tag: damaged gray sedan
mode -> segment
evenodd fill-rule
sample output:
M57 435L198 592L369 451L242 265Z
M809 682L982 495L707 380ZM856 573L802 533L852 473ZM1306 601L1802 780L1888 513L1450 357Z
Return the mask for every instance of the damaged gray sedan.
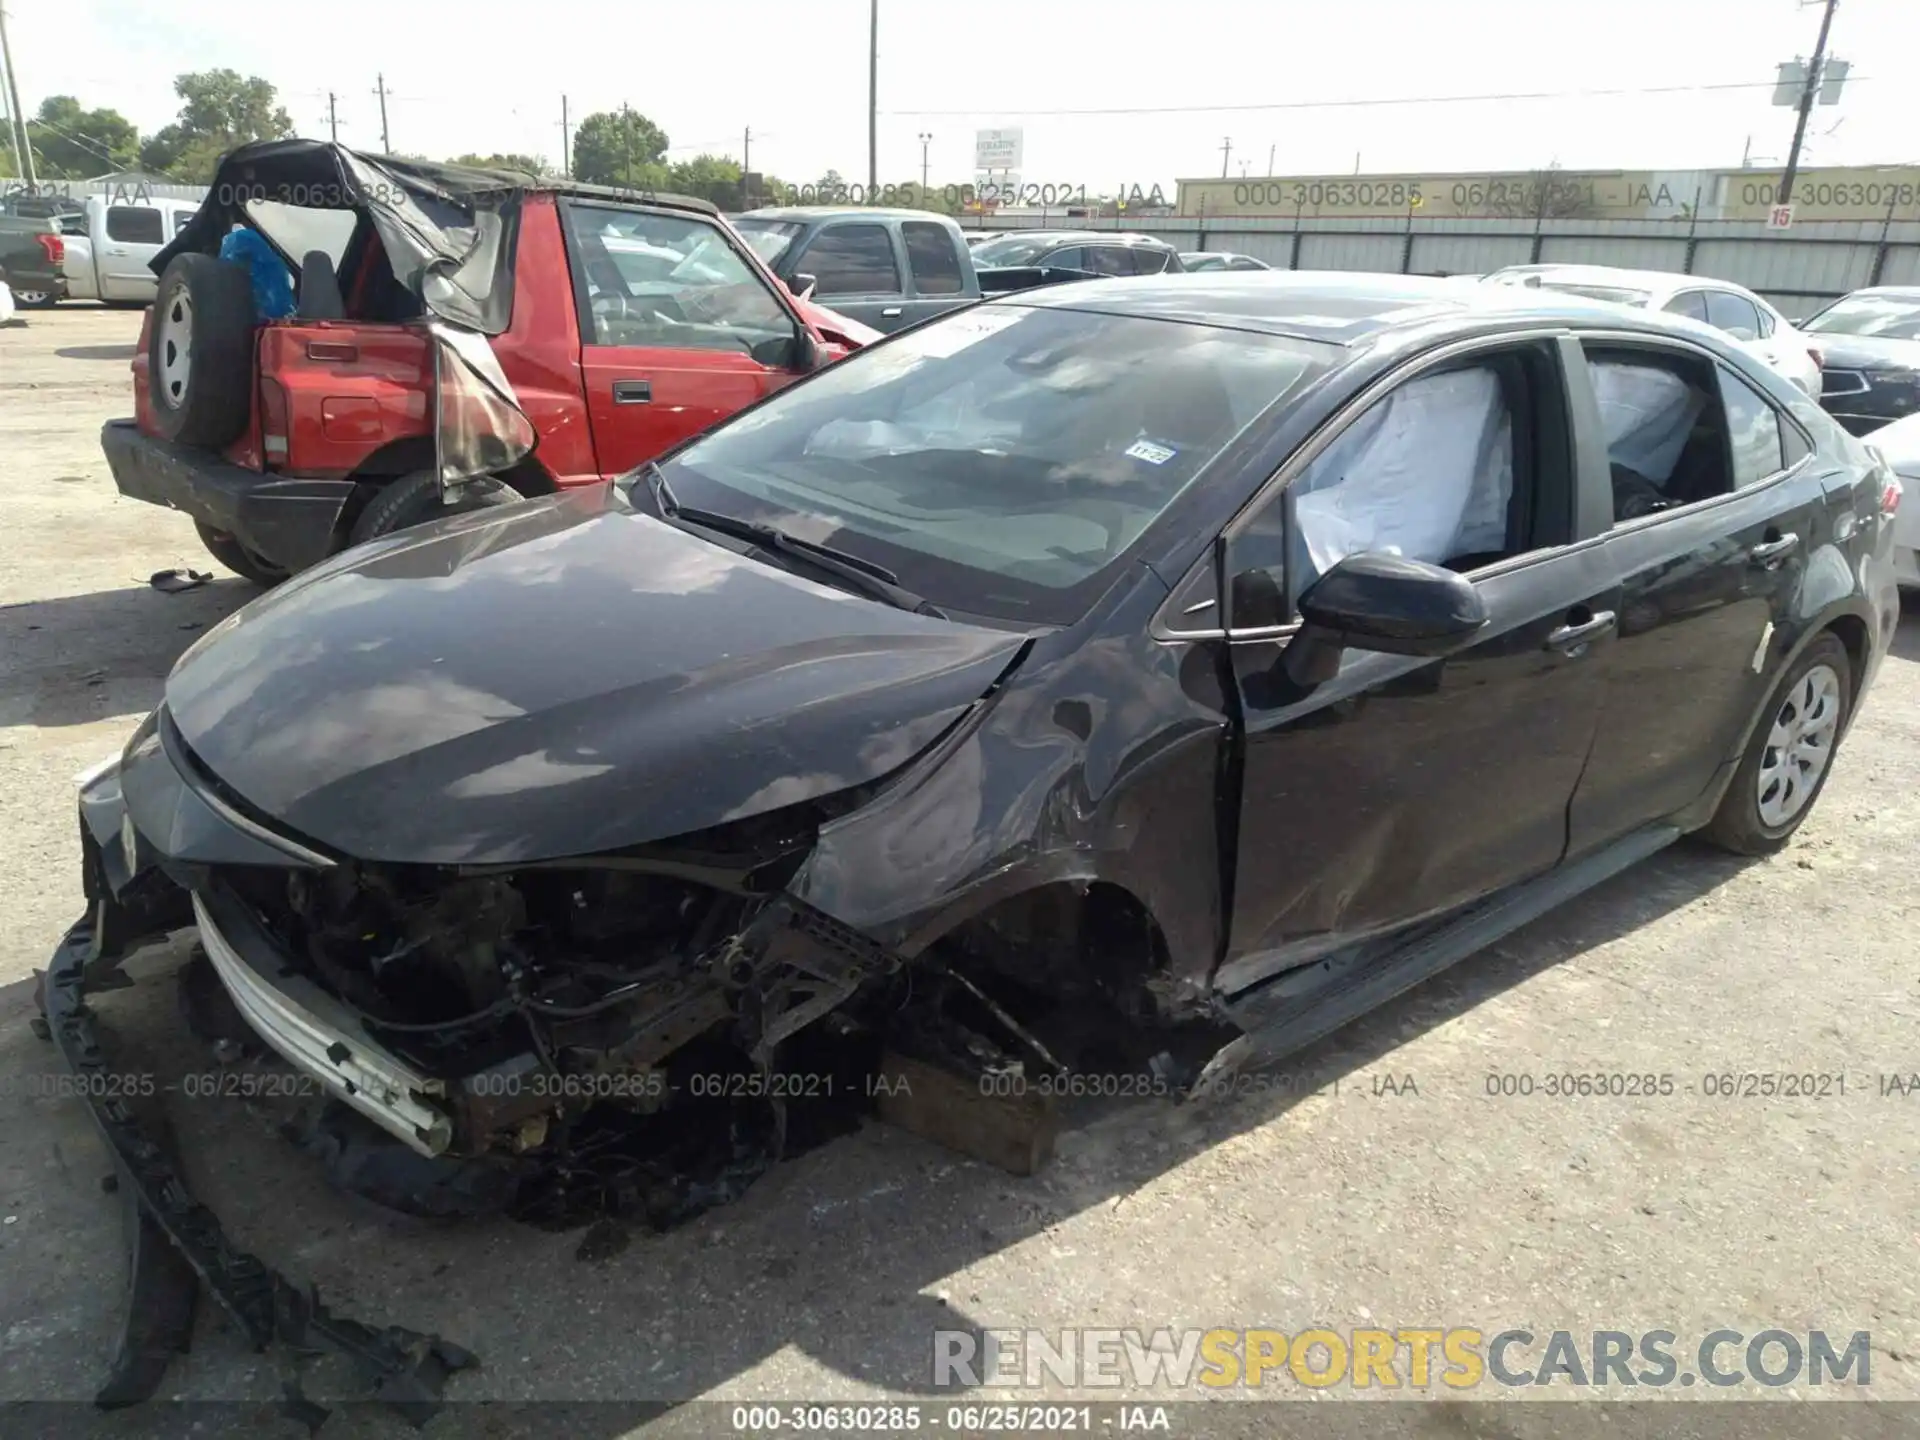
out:
M1435 281L1271 275L1077 284L963 311L894 337L774 396L609 489L489 510L366 544L297 577L217 626L178 662L160 707L79 796L89 913L55 955L44 997L52 1033L77 1067L105 1065L84 990L144 940L193 925L229 1017L334 1097L309 1140L367 1194L430 1214L503 1206L537 1220L611 1208L665 1224L722 1200L911 1073L957 1077L954 1097L1020 1094L1036 1076L1105 1076L1093 1093L1187 1095L1310 1041L1691 830L1747 854L1781 846L1806 816L1894 626L1890 474L1801 395L1704 330L1543 292L1483 294ZM264 1344L324 1330L404 1397L427 1395L464 1352L339 1321L227 1243L129 1113L95 1108L153 1223ZM925 1132L993 1153L970 1119L921 1115ZM1045 1146L992 1157L1029 1169Z

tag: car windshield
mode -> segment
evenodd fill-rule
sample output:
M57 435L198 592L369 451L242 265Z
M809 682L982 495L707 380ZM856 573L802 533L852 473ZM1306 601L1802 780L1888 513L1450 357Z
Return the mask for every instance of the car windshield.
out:
M843 360L681 450L664 468L677 503L765 522L870 559L943 608L1016 621L1070 623L1108 583L1125 555L1232 437L1276 401L1337 362L1342 352L1330 345L1180 322L997 303L955 313Z
M1902 340L1920 340L1920 295L1857 295L1841 300L1801 328L1814 333L1863 336Z
M982 267L1001 267L1029 265L1057 245L1053 237L1012 235L986 241L973 248L972 256L976 265Z
M746 218L741 218L733 222L737 231L769 266L774 266L803 228L799 223Z

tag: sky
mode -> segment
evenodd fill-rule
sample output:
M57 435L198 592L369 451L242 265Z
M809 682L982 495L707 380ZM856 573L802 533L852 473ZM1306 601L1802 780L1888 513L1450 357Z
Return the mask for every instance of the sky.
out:
M1036 0L879 0L879 169L882 182L921 178L922 134L932 183L972 181L975 130L1018 126L1024 133L1023 180L1106 190L1222 173L1295 175L1532 169L1685 169L1782 162L1792 133L1792 111L1770 105L1775 63L1812 52L1821 9L1789 0L1120 0L1063 5ZM512 150L559 158L563 93L573 118L628 103L668 131L675 160L706 150L738 157L750 127L752 168L801 184L832 168L851 181L866 174L868 0L679 0L345 1L293 8L246 0L4 0L25 109L58 92L119 110L147 133L175 116L174 74L222 65L272 81L301 134L325 136L331 89L344 142L380 148L376 77L385 76L392 147L434 157ZM1841 105L1815 109L1805 165L1920 163L1920 0L1841 0L1830 47L1855 67ZM1432 97L1543 93L1553 98L1440 103ZM1740 85L1621 95L1577 92Z

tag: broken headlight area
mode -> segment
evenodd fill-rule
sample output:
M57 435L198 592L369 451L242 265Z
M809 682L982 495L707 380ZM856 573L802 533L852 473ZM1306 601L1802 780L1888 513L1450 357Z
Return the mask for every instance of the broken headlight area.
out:
M809 816L769 816L660 846L582 861L479 870L349 864L322 871L213 866L193 893L201 940L224 993L248 1028L292 1064L323 1082L332 1098L412 1153L379 1161L364 1132L338 1118L302 1133L342 1180L402 1209L438 1213L502 1202L518 1214L562 1222L582 1210L637 1212L666 1225L731 1196L792 1147L801 1132L835 1128L829 1113L848 1110L873 1062L844 1023L808 1035L864 989L878 993L898 967L891 955L780 894L813 840Z

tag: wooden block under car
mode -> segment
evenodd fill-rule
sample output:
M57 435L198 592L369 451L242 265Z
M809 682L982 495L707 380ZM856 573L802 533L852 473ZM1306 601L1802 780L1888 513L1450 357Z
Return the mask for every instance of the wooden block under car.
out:
M961 1074L889 1051L884 1053L874 1083L878 1116L884 1121L960 1153L1020 1176L1036 1174L1052 1157L1059 1125L1055 1098L1034 1093L999 1095L985 1093L980 1074Z

